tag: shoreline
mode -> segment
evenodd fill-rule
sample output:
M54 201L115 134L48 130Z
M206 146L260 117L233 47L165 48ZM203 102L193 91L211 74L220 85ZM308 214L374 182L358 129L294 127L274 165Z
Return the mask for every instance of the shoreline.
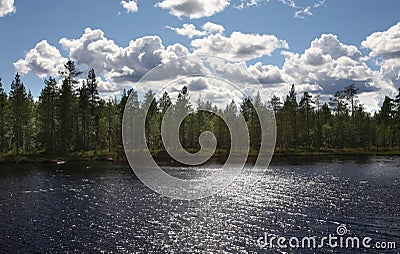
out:
M66 162L105 161L113 162L128 163L125 154L95 153L93 150L92 153L73 153L65 155L33 154L0 156L0 164L57 164ZM332 158L355 159L363 157L376 156L384 156L393 157L400 156L400 150L380 150L382 151L370 150L342 149L344 150L319 150L311 151L299 150L275 151L271 160L281 160L285 158L297 158L301 157L306 158ZM173 159L164 151L153 152L153 157L158 163L169 162ZM214 162L224 162L227 158L227 154L223 151L217 151L210 160ZM258 155L258 152L254 151L250 151L248 157L248 162L254 162Z

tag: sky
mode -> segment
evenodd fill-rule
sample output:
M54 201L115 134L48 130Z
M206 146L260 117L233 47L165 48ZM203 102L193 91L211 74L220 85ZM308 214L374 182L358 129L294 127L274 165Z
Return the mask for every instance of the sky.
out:
M206 54L225 58L234 62L229 73L249 72L267 89L284 99L291 85L295 83L299 98L305 91L326 98L351 83L355 83L359 91L358 101L370 112L378 110L386 95L393 97L397 95L400 82L400 1L396 0L377 1L373 0L125 0L121 1L107 0L63 1L45 0L33 1L11 0L0 0L0 76L7 92L16 72L22 75L23 82L36 98L40 95L44 80L50 76L57 76L66 61L73 60L84 73L93 67L99 78L99 90L104 97L119 95L123 88L132 86L154 67L180 57ZM203 84L203 89L212 89ZM190 62L182 62L183 67Z

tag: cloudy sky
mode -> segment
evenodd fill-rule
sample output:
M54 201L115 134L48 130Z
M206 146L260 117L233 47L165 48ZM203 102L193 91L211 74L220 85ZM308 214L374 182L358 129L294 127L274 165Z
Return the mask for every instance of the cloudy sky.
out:
M43 79L51 75L56 75L68 58L74 60L82 71L93 68L101 79L100 91L106 96L119 94L124 87L134 85L143 75L156 66L181 56L201 54L207 54L228 58L236 63L229 66L232 76L244 68L256 77L265 88L273 89L274 93L283 98L292 84L296 84L299 95L305 91L326 96L354 82L360 90L359 100L370 111L376 110L382 102L385 95L395 96L400 86L400 0L237 0L111 0L60 1L48 0L35 1L11 0L0 0L0 76L7 91L16 72L22 73L24 83L32 92L34 96L38 96L43 85ZM180 70L197 67L188 61L183 61Z

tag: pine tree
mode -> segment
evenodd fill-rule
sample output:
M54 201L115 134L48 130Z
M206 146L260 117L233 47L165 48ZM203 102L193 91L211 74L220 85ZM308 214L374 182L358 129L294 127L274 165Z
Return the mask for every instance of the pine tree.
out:
M310 104L315 103L312 101L312 97L308 92L304 92L303 96L299 104L300 109L304 114L305 121L306 127L306 144L309 149L311 145L311 140L310 133L311 125L310 123L311 113L313 109L312 105Z
M30 90L28 91L27 100L27 105L25 110L26 110L25 114L27 124L23 127L23 138L22 142L23 142L24 151L28 153L32 153L36 147L37 127L37 120L34 114L35 108L35 103L32 95Z
M354 99L358 97L356 95L359 89L357 88L355 88L355 84L351 84L347 86L346 86L343 92L343 96L347 99L351 106L351 113L352 121L354 124L354 119L355 103Z
M177 100L175 104L175 112L177 117L179 118L182 116L188 115L191 110L191 104L189 100L189 94L188 90L186 86L184 86L180 92L179 92ZM187 122L183 121L180 127L179 136L179 140L180 140L183 147L188 147L188 141L189 139L188 134L189 134L186 127L186 123Z
M391 131L392 121L394 114L394 106L393 99L385 95L385 99L381 108L378 114L377 115L377 119L380 126L379 127L379 131L380 135L379 136L383 138L382 146L386 147L392 143L394 139L391 139Z
M78 143L78 133L79 129L78 118L76 112L76 100L73 92L75 85L79 83L74 79L82 73L77 70L73 61L69 61L64 65L65 69L61 74L65 77L63 78L60 94L60 103L59 112L60 126L59 135L60 143L61 147L60 148L62 152L67 152L72 150L72 141L75 140L75 144Z
M330 103L336 113L335 117L337 118L337 121L335 121L335 128L334 128L336 132L337 140L336 144L339 149L343 149L344 147L344 117L346 110L347 105L345 101L344 102L345 97L343 93L343 91L337 91L334 95L334 99L331 99Z
M5 149L5 128L6 122L5 124L6 118L7 99L7 95L3 88L2 84L2 80L0 77L0 132L1 136L0 149L0 153L3 153Z
M356 132L355 119L355 117L354 117L356 105L355 100L357 97L358 88L355 88L355 84L351 84L347 86L346 86L343 92L343 94L346 99L350 105L351 107L351 124L349 129L350 133L349 134L351 140L352 138L352 147L356 147L356 135L353 134Z
M278 121L277 122L277 146L279 146L282 151L283 139L282 135L283 133L283 115L281 110L282 108L282 103L280 98L275 95L274 95L269 102L274 112L275 116Z
M317 135L316 136L316 141L315 143L317 148L320 148L322 144L321 135L322 126L321 125L321 103L320 98L321 98L319 94L315 97L315 105L317 106L316 113L317 118L316 131Z
M44 81L45 86L42 90L40 95L37 109L38 121L39 132L38 133L38 140L42 148L47 152L54 153L56 148L56 135L57 129L56 122L57 106L57 101L59 94L57 87L57 82L52 76L50 78Z
M395 103L396 108L395 109L396 113L395 114L396 123L394 127L395 127L397 134L396 132L397 138L397 144L400 150L400 87L398 90L398 94L396 96L394 101Z
M80 124L80 135L79 140L78 147L83 149L85 152L88 148L89 144L89 140L90 126L91 122L89 110L90 106L89 105L89 90L86 82L84 80L82 84L82 85L78 90L78 96L79 94L78 101L79 122Z
M99 115L98 108L100 99L98 91L98 83L96 75L94 69L92 69L88 72L88 76L86 82L87 85L88 99L90 110L90 134L91 132L90 139L91 147L96 149L96 145L99 140Z
M284 102L282 110L284 115L283 118L283 123L285 127L282 134L285 139L284 141L286 148L297 148L298 142L298 124L297 117L298 111L297 94L293 84Z
M106 105L106 109L107 115L106 113L107 133L107 142L108 152L111 153L112 149L115 145L117 142L117 136L121 136L115 131L118 129L117 126L118 118L117 120L116 107L116 102L111 100L109 100Z
M24 128L28 124L29 118L29 109L28 111L29 103L28 98L25 87L20 78L20 75L17 73L14 80L12 82L9 97L10 106L11 112L10 112L15 146L17 155L19 154L21 148L23 148Z

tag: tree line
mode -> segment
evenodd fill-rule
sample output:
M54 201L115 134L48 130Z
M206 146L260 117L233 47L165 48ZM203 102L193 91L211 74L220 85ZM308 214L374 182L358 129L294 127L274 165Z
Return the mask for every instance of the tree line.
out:
M98 82L94 69L89 71L85 80L78 86L77 77L83 73L77 69L73 61L68 61L65 65L65 70L59 73L61 78L58 83L55 77L50 77L44 81L44 86L37 101L34 101L31 91L27 91L18 72L11 84L11 88L8 97L0 81L0 110L1 136L0 153L5 154L30 154L34 153L55 154L66 154L78 151L96 151L104 153L111 153L116 152L121 141L120 132L120 121L124 105L114 100L105 100L99 97Z
M298 102L294 84L283 102L278 97L274 96L269 102L276 114L277 130L277 149L282 150L292 149L311 150L332 149L330 150L358 149L370 151L389 150L400 149L400 89L398 94L395 98L385 97L383 104L378 112L373 114L366 112L362 104L357 103L357 98L358 88L353 84L349 84L342 90L336 92L329 100L329 102L321 102L321 96L313 96L305 91Z
M123 113L129 97L129 109L141 114L144 107L149 109L146 119L145 138L153 153L164 150L161 134L161 122L168 108L172 106L174 112L188 113L179 130L179 140L185 149L194 152L200 149L198 138L203 131L212 131L217 138L217 148L222 151L230 150L231 139L228 127L219 116L207 111L215 111L229 119L237 117L237 104L233 101L224 108L218 108L210 102L199 99L195 106L190 103L190 93L184 86L176 99L172 100L166 91L157 101L151 88L140 101L137 91L132 89L123 91L119 98L107 100L99 97L98 80L93 69L89 70L86 79L80 83L77 78L83 73L77 69L73 61L68 61L58 80L54 77L50 77L44 81L44 86L37 101L34 100L32 94L27 90L18 72L12 82L9 94L4 91L0 78L0 154L4 155L35 154L39 153L53 155L92 151L94 153L123 155L122 124ZM256 108L264 110L273 109L276 120L276 151L314 151L356 149L371 151L376 150L392 150L400 148L400 93L394 98L386 97L379 111L373 114L366 112L362 104L357 103L358 90L354 84L350 84L342 91L337 91L328 102L322 102L320 95L314 96L305 91L299 100L293 84L285 99L275 96L263 102L259 94L253 98L245 98L239 104L240 112L248 125L251 149L256 152L260 147L261 128Z

